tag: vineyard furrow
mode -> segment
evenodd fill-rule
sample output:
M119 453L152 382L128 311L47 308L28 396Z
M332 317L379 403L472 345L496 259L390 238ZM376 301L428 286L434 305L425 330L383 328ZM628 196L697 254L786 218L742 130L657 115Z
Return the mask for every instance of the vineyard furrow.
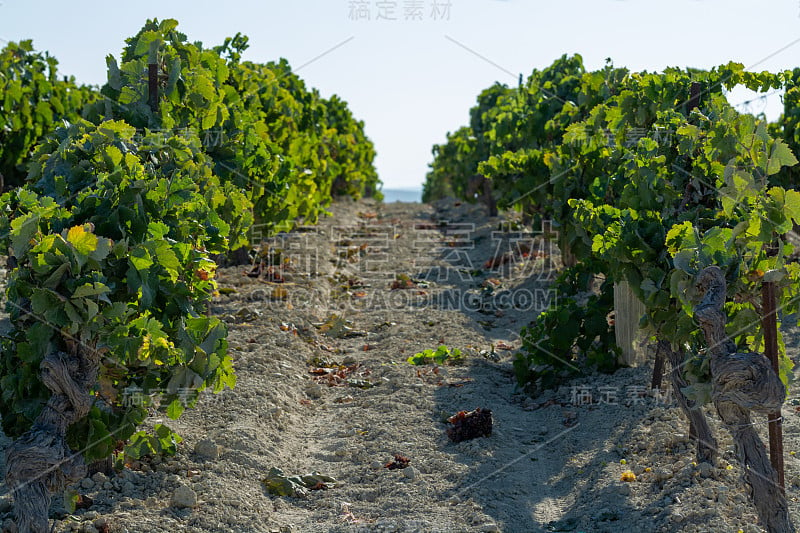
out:
M712 530L747 529L756 517L739 503L746 497L736 486L738 467L695 473L688 438L675 432L681 414L674 401L625 404L625 388L649 382L650 366L622 370L613 375L588 375L535 399L515 394L510 351L490 347L520 344L507 327L528 319L525 313L488 313L466 308L448 310L421 304L437 290L479 291L482 282L469 276L440 279L395 300L395 307L379 309L363 307L379 295L397 295L410 289L390 290L391 280L424 256L443 266L450 249L446 232L431 240L428 229L447 217L453 224L474 219L474 246L463 257L449 256L449 262L469 259L480 271L498 251L491 238L498 219L486 219L479 208L441 204L438 209L411 204L334 203L332 216L310 231L295 234L307 247L291 246L293 267L285 269L287 299L268 298L276 285L246 276L247 267L231 267L220 271L220 287L237 291L215 299L212 311L230 322L230 339L239 380L236 390L201 397L200 409L189 411L173 425L186 439L174 459L136 461L105 489L99 484L80 490L95 500L91 511L76 514L82 521L106 520L114 531L252 531L256 532L455 531L693 531L692 524L711 524ZM305 497L270 496L261 482L274 466L291 475L317 472L335 477L337 487L312 491ZM453 444L447 437L444 416L480 407L493 410L493 436ZM376 385L372 388L319 384L309 360L362 364L359 378ZM404 359L441 341L468 354L464 366L414 367ZM373 228L392 227L390 254L369 282L364 260L382 260ZM618 405L574 402L574 387L587 386L596 397L600 387L619 391ZM351 241L371 235L375 251L341 262L343 231ZM334 312L347 319L352 330L366 336L327 335L320 327ZM175 491L185 484L197 494L198 504L190 510L170 506ZM484 273L479 278L496 279L519 290L523 285L508 272ZM195 447L208 438L220 449L218 458L203 458ZM307 276L299 266L309 250L315 254L316 276ZM398 453L410 459L409 468L393 470L384 467ZM640 473L635 483L620 482L621 472L630 469ZM364 288L341 291L346 279L364 280ZM787 438L796 439L797 416L786 421ZM789 463L790 479L797 479L797 465ZM57 531L71 531L70 522L62 522ZM329 299L309 299L311 292Z

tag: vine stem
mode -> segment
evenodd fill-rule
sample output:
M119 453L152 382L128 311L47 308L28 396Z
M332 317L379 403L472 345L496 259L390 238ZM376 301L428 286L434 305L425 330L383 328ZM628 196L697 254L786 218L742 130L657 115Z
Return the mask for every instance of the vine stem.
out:
M759 518L769 533L791 533L795 531L789 516L787 502L779 482L778 475L768 459L765 447L751 421L751 411L772 412L779 410L785 397L785 387L769 361L763 354L749 353L737 353L735 344L725 333L726 318L723 308L726 297L727 285L721 269L715 265L704 269L698 277L697 288L704 298L695 308L694 313L705 336L711 358L712 398L719 415L736 442L738 457L744 472L744 481L749 487Z
M96 381L99 372L100 354L92 348L74 343L70 347L72 353L52 352L40 364L41 380L52 394L29 431L13 442L6 452L6 482L14 498L16 526L19 533L49 533L48 515L52 494L64 490L68 484L78 481L86 475L87 469L81 454L72 452L66 441L67 428L87 415L92 405L92 398L88 392Z

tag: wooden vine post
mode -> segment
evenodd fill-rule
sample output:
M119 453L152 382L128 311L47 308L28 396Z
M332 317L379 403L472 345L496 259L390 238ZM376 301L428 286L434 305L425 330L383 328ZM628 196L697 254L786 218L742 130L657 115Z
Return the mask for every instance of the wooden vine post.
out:
M695 317L704 333L711 359L712 399L722 421L733 436L736 446L738 458L744 473L744 481L749 487L760 520L769 533L790 533L795 531L789 516L787 502L778 478L778 474L768 459L766 450L751 420L751 411L773 413L779 410L785 398L785 387L768 359L763 354L751 353L737 353L735 344L725 333L726 318L723 308L725 302L727 285L721 269L715 265L704 269L699 275L697 287L703 299L694 309Z
M158 64L150 63L148 66L148 90L149 104L154 114L158 111L158 85L159 81L158 74Z
M492 192L492 185L490 180L480 175L475 175L468 182L466 194L468 198L477 198L487 207L489 216L494 217L498 215L497 203Z
M687 103L689 112L696 108L699 108L701 100L701 86L699 82L692 82L690 88L690 97Z
M647 312L644 303L635 295L627 281L614 282L614 302L615 336L616 342L621 351L619 361L622 365L631 367L638 366L646 361L644 352L640 347L644 337L643 332L639 325L641 317Z
M779 364L777 334L775 282L764 282L762 288L762 324L764 332L765 354L769 359L775 373L779 376ZM771 463L778 476L778 482L785 496L785 476L783 450L782 423L782 417L780 408L768 414L769 446Z

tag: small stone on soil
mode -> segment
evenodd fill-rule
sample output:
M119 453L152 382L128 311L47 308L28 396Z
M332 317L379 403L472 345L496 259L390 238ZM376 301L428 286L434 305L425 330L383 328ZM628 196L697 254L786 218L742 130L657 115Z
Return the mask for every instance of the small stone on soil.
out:
M206 459L215 460L219 457L219 449L217 445L213 440L209 439L204 439L195 444L195 453L199 456Z
M195 491L186 486L180 486L174 492L171 501L171 506L179 508L194 508L197 504L197 495Z
M408 467L402 470L405 477L411 480L417 479L419 472L416 468L412 467Z

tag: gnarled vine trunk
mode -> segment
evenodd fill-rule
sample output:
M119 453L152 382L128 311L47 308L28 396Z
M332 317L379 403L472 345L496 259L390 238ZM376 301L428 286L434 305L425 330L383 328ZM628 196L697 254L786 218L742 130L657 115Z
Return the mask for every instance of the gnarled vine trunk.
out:
M757 434L750 417L750 411L769 412L777 411L783 403L786 391L784 386L768 359L763 354L749 353L736 353L736 345L725 333L726 318L723 311L726 294L726 281L719 267L708 267L699 275L698 288L704 296L702 302L695 307L695 316L704 332L711 356L712 396L716 408L724 424L732 434L736 444L738 457L744 472L744 481L749 487L759 518L769 533L787 533L795 531L790 519L786 499L778 480L778 475L770 463L765 446Z
M88 414L92 401L89 391L96 381L99 369L99 354L92 348L70 342L70 354L62 352L51 353L40 363L41 379L52 395L30 429L8 448L6 460L6 482L14 498L16 525L19 533L45 533L49 532L48 515L52 493L64 490L68 484L77 481L86 475L86 468L81 452L74 453L66 443L66 432L68 427Z
M696 443L697 451L697 461L713 463L716 457L717 443L706 417L701 407L696 405L683 394L682 389L688 386L682 372L685 354L683 350L674 350L670 342L661 340L657 349L667 354L672 368L670 377L675 397L679 405L690 422L689 433L690 440Z

